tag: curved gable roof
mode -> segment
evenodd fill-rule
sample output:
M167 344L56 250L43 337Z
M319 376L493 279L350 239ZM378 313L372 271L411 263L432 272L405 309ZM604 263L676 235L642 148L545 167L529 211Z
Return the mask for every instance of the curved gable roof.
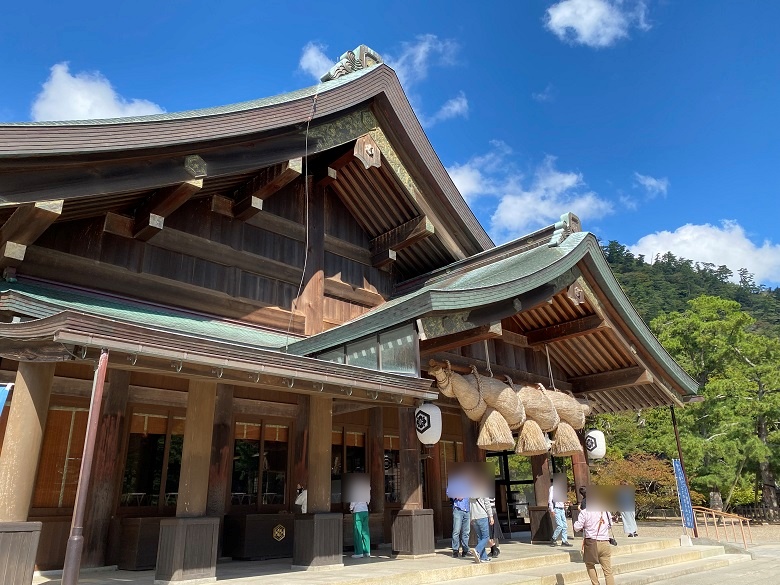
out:
M303 133L316 95L312 125L344 114L360 106L370 105L375 115L402 162L428 196L435 200L450 226L458 226L461 242L471 254L493 247L493 243L456 188L425 134L393 70L385 65L378 65L318 85L278 96L221 107L186 112L107 120L0 124L0 174L7 168L13 172L22 162L26 168L44 158L49 165L108 159L137 158L153 153L194 153L286 132ZM13 197L5 193L2 198L13 203Z

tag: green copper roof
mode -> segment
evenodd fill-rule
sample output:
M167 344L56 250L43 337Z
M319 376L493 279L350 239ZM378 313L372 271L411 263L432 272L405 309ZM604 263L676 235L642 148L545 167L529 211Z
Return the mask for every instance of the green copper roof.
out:
M552 282L564 283L577 277L578 263L584 262L605 294L624 322L663 369L689 394L696 394L698 385L663 348L636 311L615 278L594 235L587 232L579 232L571 235L555 247L544 245L467 270L468 260L457 263L459 271L450 278L442 278L409 294L395 298L350 322L317 335L291 343L289 353L310 355L386 329L400 322L407 322L432 313L473 309L512 299Z
M136 325L209 339L234 343L259 348L277 349L284 346L287 341L286 335L213 317L165 309L139 302L95 295L89 293L25 282L6 283L0 283L0 309L13 311L36 318L45 318L67 310L103 317ZM13 297L9 297L8 292L14 292Z

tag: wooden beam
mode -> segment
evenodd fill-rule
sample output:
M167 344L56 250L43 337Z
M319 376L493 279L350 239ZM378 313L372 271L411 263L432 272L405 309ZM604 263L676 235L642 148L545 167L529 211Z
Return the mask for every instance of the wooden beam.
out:
M255 196L249 196L235 203L232 207L232 217L241 221L245 221L251 217L262 211L263 205L263 200Z
M471 373L470 366L476 366L481 373L486 371L485 359L470 358L461 356L455 353L447 352L441 352L430 356L435 364L443 367L445 361L450 361L453 371L464 373ZM549 376L541 375L491 363L491 369L495 375L507 375L517 384L527 383L532 384L542 383L545 387L550 387L550 381ZM555 386L560 390L572 390L572 384L564 380L555 379ZM430 367L430 362L427 363L423 361L421 364L423 371L428 371Z
M350 413L377 407L377 404L372 402L354 401L350 401L334 399L333 406L333 416L336 416Z
M372 256L372 261L376 267L376 262L384 261L387 264L387 252L390 251L396 252L412 245L434 234L434 228L432 223L428 220L427 216L423 215L407 222L371 240L370 249Z
M455 333L438 337L431 338L420 341L420 356L457 348L488 339L500 337L502 332L502 327L499 321L488 325L481 326Z
M397 253L395 250L387 249L372 255L371 260L372 266L376 268L382 268L391 264L396 261L397 257Z
M0 244L12 241L18 244L26 246L33 244L46 229L60 217L63 209L64 200L58 200L39 202L20 205L12 214L0 229Z
M164 219L185 203L203 187L203 179L192 179L165 189L159 190L143 203L136 214L134 228L134 237L142 241L146 241L163 229Z
M325 215L324 194L323 188L316 188L313 192L307 207L309 232L308 245L308 259L305 267L301 293L295 301L294 307L304 313L305 319L304 334L310 336L324 331L324 288L325 282L324 271L325 265L324 256ZM306 181L311 181L312 177L306 177Z
M574 391L579 393L608 391L647 384L652 384L654 381L652 374L644 368L637 366L612 371L571 378L569 380L573 385Z
M502 332L501 339L503 342L516 347L524 348L528 348L529 346L528 340L526 336L504 329Z
M570 321L556 324L532 331L526 332L526 336L528 341L529 346L539 345L556 341L560 341L589 334L599 329L607 328L605 321L598 315L590 315Z
M374 307L382 304L386 301L380 294L364 288L356 287L332 277L325 278L324 291L326 296L338 298L368 307Z

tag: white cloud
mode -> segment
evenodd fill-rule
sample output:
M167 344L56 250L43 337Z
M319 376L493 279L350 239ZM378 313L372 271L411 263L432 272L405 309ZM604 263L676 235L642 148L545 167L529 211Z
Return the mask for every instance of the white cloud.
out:
M401 53L397 55L387 54L383 56L384 62L394 70L404 88L408 91L415 84L426 79L430 65L455 65L455 58L459 47L455 41L447 39L441 39L436 35L432 34L418 35L414 41L402 43Z
M299 69L310 75L318 82L323 75L336 63L326 55L327 46L310 41L303 47L301 56L299 60Z
M572 211L585 221L601 218L614 212L613 204L588 188L581 173L560 171L555 167L556 157L548 156L536 167L530 177L526 177L515 168L510 159L511 149L503 142L494 142L492 150L485 154L473 158L466 163L453 165L447 169L456 185L466 199L473 204L479 197L490 196L499 199L491 218L490 233L496 241L504 241L527 233L533 229L554 223L565 212Z
M554 101L555 97L554 92L554 88L552 84L548 84L543 91L530 94L535 101L542 103Z
M718 226L707 224L686 224L673 231L662 231L644 236L635 244L629 247L633 253L644 255L647 261L652 261L656 255L671 252L676 256L696 261L728 266L735 273L735 280L738 280L737 270L744 268L754 274L756 281L767 283L780 283L780 244L774 244L766 239L760 246L749 239L743 227L733 220L725 220Z
M668 178L657 178L647 175L643 175L637 172L634 173L635 185L644 188L646 195L650 198L654 198L659 195L666 196L669 186L669 182Z
M55 64L51 69L51 73L31 107L31 117L35 121L102 119L138 116L161 113L165 110L153 102L142 99L126 99L119 95L108 80L98 72L79 72L74 75L70 73L68 62Z
M469 107L468 100L462 90L457 96L446 101L434 115L429 118L421 117L421 121L424 126L430 127L439 122L458 117L468 118Z
M546 9L545 27L563 41L575 44L580 44L595 48L609 47L618 41L629 36L629 30L633 27L645 31L651 28L647 18L647 6L643 0L561 0Z

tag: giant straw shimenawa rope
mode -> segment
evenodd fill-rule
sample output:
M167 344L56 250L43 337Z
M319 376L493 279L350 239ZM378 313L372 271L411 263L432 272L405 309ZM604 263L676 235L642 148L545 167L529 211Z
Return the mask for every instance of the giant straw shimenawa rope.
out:
M446 361L446 368L436 365L431 367L429 372L434 378L441 393L446 396L456 398L467 417L481 424L477 444L481 449L494 451L515 449L516 453L524 455L538 455L551 451L555 455L569 455L582 450L576 431L584 428L586 415L591 411L587 401L580 401L571 394L547 389L541 383L535 386L515 385L508 376L506 381L480 375L472 365L472 374L461 375L451 370L450 363ZM552 443L544 433L555 431L555 439ZM519 437L515 446L512 431L519 431Z

